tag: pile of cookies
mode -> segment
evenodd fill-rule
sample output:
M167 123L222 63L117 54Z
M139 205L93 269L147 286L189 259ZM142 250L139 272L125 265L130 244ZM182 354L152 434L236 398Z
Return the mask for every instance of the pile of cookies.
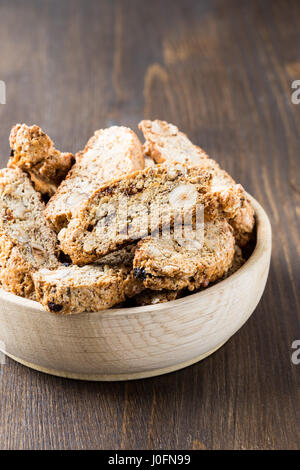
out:
M242 186L235 181L174 125L158 120L140 122L139 127L145 138L144 146L133 131L125 127L116 126L96 131L83 150L74 155L57 151L52 141L38 126L16 125L10 133L11 154L6 168L0 171L0 284L2 288L17 295L39 301L48 311L65 314L102 310L118 305L138 306L170 301L201 289L235 272L244 262L242 251L252 238L254 226L254 211ZM202 208L202 239L184 236L182 225L195 233L198 207Z

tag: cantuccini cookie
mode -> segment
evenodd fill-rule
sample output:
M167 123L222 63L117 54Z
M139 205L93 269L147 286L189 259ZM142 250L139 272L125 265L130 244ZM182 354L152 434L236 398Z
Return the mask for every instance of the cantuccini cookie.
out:
M205 214L209 217L216 216L220 210L217 199L210 193L211 174L196 167L188 167L182 164L165 163L130 175L126 175L103 186L94 193L80 208L67 227L60 232L58 236L63 251L71 257L73 263L81 265L91 263L108 253L116 250L132 242L148 235L166 225L181 222L183 217L189 215L193 216L198 208L203 206Z
M51 199L47 205L45 215L57 232L66 227L72 216L80 206L84 202L104 183L122 175L131 173L144 168L144 160L142 146L137 136L131 129L120 126L112 126L112 127L96 131L93 137L90 138L84 150L76 155L76 162L56 193Z
M234 207L233 198L235 198L238 206L237 210L233 214L228 213L229 222L233 229L235 238L239 246L243 246L248 243L252 235L255 222L254 214L254 210L242 186L236 184L234 180L225 170L221 169L217 162L214 160L209 158L198 163L200 167L209 171L212 173L212 191L219 195L220 200L225 202L231 200L232 204L226 206Z
M143 133L146 140L144 146L145 154L152 157L156 162L173 161L183 161L188 164L198 165L212 172L213 177L212 184L212 190L219 195L221 204L223 200L224 207L234 207L233 197L238 207L234 212L225 214L231 219L230 224L232 225L237 243L241 246L245 245L251 237L255 221L254 218L254 211L248 198L241 185L237 185L234 180L226 171L222 170L215 160L208 158L206 154L198 147L191 143L187 137L178 130L176 126L159 120L153 121L148 121L140 122L139 127ZM231 200L231 204L227 203Z
M206 287L210 283L215 281L223 276L233 264L235 241L233 236L231 227L226 220L214 220L205 222L204 227L204 234L203 241L197 240L188 240L178 241L173 238L145 238L138 243L133 264L136 277L142 280L145 287L157 290L165 289L172 290L178 290L186 288L192 291L202 286Z
M32 273L41 267L55 268L59 265L56 255L56 236L43 216L44 205L40 198L40 194L35 191L28 177L20 169L2 169L0 173L0 283L3 288L18 295L34 299L34 289L32 279Z
M62 153L55 148L53 142L43 130L38 125L28 126L25 124L17 124L12 128L9 139L11 148L11 156L7 166L10 168L19 168L28 174L36 190L42 194L50 197L54 194L58 186L65 177L75 160L71 153Z
M109 308L122 302L143 290L142 282L136 279L133 273L132 267L127 266L91 265L80 267L72 265L63 267L54 270L42 269L33 274L37 300L49 311L62 314L73 314L82 312L97 311Z
M188 163L191 161L198 165L200 159L205 159L207 156L203 149L193 144L184 133L180 131L175 125L159 120L152 121L148 120L144 120L139 123L139 128L143 133L146 140L144 147L145 155L151 156L156 163L162 163L167 160L171 160L183 163Z

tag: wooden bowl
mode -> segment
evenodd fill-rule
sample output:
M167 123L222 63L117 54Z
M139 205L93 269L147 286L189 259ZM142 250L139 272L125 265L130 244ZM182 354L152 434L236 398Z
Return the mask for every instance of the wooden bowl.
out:
M271 253L271 227L268 217L257 201L251 198L256 213L257 229L257 244L250 258L238 271L228 278L199 293L192 294L184 298L156 305L140 307L111 309L99 312L81 314L70 316L61 316L44 311L40 304L0 290L0 338L3 352L20 363L37 370L59 376L76 379L106 381L135 379L154 376L177 370L197 362L216 351L244 324L256 307L263 293L268 275Z

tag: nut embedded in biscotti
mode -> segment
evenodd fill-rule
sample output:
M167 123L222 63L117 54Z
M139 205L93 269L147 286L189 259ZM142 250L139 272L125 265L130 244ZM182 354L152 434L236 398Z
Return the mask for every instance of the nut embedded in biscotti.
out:
M184 184L180 184L175 188L171 192L169 196L169 202L171 207L178 208L182 208L183 211L186 211L195 206L198 197L197 190L192 184L186 183Z

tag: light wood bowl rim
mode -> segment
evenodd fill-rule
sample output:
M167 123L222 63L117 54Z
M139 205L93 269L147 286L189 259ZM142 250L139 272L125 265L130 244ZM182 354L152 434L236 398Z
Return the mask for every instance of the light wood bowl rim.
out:
M212 286L208 287L204 290L195 294L191 294L186 297L163 303L152 305L121 308L112 308L95 312L86 312L70 315L60 315L46 311L38 302L21 297L1 289L0 290L0 299L13 303L17 306L27 306L31 313L38 312L42 312L46 315L54 316L58 318L68 316L73 319L78 318L82 318L86 315L91 319L95 319L100 316L104 318L119 316L139 315L148 315L152 312L159 312L163 313L164 310L175 304L184 306L187 300L197 302L198 299L206 297L213 293L230 287L236 280L260 261L261 256L264 252L269 250L272 243L272 233L270 221L266 213L257 200L247 193L247 195L250 199L255 211L257 236L256 245L252 254L242 267L232 275Z

